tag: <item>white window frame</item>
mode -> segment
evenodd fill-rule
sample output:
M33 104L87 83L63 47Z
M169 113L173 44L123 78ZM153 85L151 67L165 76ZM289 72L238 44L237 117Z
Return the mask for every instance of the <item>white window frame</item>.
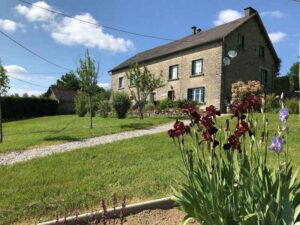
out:
M191 99L189 95L188 98L189 99L195 101L197 101L199 103L205 103L205 87L200 87L196 88L192 88L188 89L188 93L190 89L191 92L192 90L191 97ZM197 92L198 91L200 92Z
M203 73L203 59L196 59L198 60L193 60L192 63L192 76L195 76ZM200 66L199 69L198 67L199 71L196 71L197 66L195 69L194 66L198 65L195 63L200 62Z
M124 77L118 77L118 89L124 89L125 87L125 81ZM120 82L120 79L122 79L122 82Z
M173 65L169 67L169 74L168 76L169 80L174 80L179 79L179 65L177 64L178 65ZM174 75L175 72L173 71L176 71L176 74ZM177 68L176 69L176 70L173 69Z

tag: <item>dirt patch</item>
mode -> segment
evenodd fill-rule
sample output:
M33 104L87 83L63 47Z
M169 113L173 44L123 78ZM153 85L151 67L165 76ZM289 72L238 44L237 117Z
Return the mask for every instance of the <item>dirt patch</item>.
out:
M128 216L126 219L125 225L179 225L186 214L177 209L164 210L160 210L158 209L156 210L146 210L142 212L135 215ZM199 224L195 222L191 222L187 224L190 225L199 225Z

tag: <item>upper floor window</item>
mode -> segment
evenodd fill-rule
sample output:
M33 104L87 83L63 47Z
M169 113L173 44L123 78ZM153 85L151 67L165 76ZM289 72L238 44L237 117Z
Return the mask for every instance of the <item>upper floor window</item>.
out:
M178 78L178 67L180 66L176 65L172 65L174 66L170 66L169 69L169 80L179 79Z
M260 45L259 44L259 49L258 53L259 57L264 58L265 56L265 50L264 46Z
M119 77L118 84L119 89L121 89L125 87L124 82L124 77Z
M238 46L239 48L243 48L244 50L245 44L245 36L241 35L239 35L238 38Z
M259 70L261 71L261 82L263 85L267 85L268 83L268 70L264 69Z
M205 88L203 87L198 87L200 88L196 88L188 89L188 100L198 101L196 102L200 103L204 103L205 101Z
M192 75L197 75L203 73L203 60L201 59L196 60L192 61Z

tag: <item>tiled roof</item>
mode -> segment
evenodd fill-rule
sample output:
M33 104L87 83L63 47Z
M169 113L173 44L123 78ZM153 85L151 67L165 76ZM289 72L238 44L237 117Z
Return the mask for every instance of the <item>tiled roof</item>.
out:
M140 63L152 60L160 57L169 55L178 52L197 46L203 45L209 43L219 40L227 36L227 35L252 18L258 14L254 14L254 15L243 17L239 19L233 21L213 28L208 30L199 32L188 36L178 40L141 52L132 57L115 67L111 71L123 69L134 63Z

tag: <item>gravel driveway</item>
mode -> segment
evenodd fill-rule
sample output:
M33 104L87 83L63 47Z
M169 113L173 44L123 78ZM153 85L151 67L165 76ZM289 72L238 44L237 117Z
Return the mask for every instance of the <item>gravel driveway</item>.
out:
M80 141L69 142L64 144L52 145L44 147L40 147L28 150L18 151L8 153L0 154L0 165L7 165L30 160L36 158L47 156L56 153L67 152L82 148L90 147L94 146L113 142L141 136L159 133L164 132L170 129L174 122L170 123L151 128L124 132L108 135L92 138L87 139Z

